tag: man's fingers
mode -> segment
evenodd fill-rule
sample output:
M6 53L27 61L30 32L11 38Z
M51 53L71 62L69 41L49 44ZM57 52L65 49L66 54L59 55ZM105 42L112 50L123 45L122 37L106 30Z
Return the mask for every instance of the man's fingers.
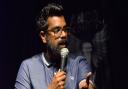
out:
M58 82L63 81L66 79L66 75L64 75L62 76L57 78L57 80Z
M85 79L83 80L79 83L79 89L84 89L88 88L88 86Z
M56 75L54 76L59 77L63 75L65 75L67 74L63 71L59 71L54 74Z
M86 81L87 85L89 85L89 81L91 76L92 76L92 73L90 72L88 73L87 73L86 77Z
M58 84L59 89L64 89L65 83L65 81L60 81Z
M88 73L87 73L85 77L87 79L85 79L81 81L80 81L79 85L79 89L89 89L87 88L92 89L94 89L89 87L92 87L92 83L90 77L91 79L92 73L90 72Z
M60 81L59 84L59 86L64 86L65 84L65 82L64 81Z
M86 77L91 77L92 73L93 72L88 72L90 73L87 73Z
M62 81L66 79L66 73L62 71L60 72L58 72L54 75L57 81L58 82Z

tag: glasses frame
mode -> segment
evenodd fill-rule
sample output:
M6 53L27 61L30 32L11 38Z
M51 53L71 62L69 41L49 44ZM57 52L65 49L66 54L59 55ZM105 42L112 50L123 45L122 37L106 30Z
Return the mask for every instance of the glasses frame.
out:
M65 33L70 33L71 27L67 26L65 26L62 28L58 26L54 27L50 29L47 30L47 32L53 32L55 34L53 35L57 37L60 36L62 33L63 30Z

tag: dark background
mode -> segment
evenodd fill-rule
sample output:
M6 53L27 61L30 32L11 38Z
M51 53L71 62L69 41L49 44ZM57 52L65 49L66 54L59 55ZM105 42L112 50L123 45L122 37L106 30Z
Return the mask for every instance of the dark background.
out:
M49 0L1 0L0 3L0 89L13 89L16 77L20 64L22 60L31 56L41 51L40 43L39 45L38 43L39 41L35 30L36 26L35 25L35 18L42 5L42 6L47 4L48 2L52 2ZM104 17L106 22L108 25L110 34L110 38L108 44L108 56L110 64L111 72L111 79L110 83L111 85L111 89L124 89L124 87L127 87L126 81L127 73L126 74L127 68L127 61L128 55L126 54L127 44L127 15L128 17L127 8L127 3L120 0L69 0L60 0L66 10L67 14L67 16L72 14L73 13L77 13L81 10L84 10L97 9L101 12ZM59 0L55 1L58 2Z

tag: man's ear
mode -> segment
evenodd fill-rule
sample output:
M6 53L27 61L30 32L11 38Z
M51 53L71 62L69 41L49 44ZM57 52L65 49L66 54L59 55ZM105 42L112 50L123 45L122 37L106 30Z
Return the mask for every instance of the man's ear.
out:
M39 35L43 43L44 43L48 42L46 40L46 35L44 31L41 31Z

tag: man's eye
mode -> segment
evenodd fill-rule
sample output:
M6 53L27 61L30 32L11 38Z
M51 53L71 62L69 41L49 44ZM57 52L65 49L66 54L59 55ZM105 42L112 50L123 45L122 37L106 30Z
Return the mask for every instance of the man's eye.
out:
M61 30L57 28L53 29L54 34L55 33L57 33Z

